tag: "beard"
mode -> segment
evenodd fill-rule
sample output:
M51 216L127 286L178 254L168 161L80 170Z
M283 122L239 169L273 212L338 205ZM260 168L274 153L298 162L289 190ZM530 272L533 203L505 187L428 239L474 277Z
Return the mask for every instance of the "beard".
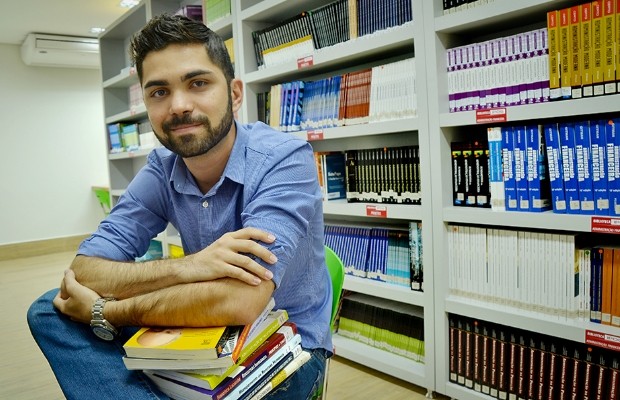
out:
M180 117L175 115L172 119L163 123L162 128L163 134L155 134L164 147L184 158L198 156L206 153L214 147L223 139L226 137L231 128L233 123L232 100L229 92L229 97L226 112L218 126L213 127L209 118L205 116L192 117L190 114L184 114ZM179 126L189 124L201 124L203 128L202 133L177 136L171 133L172 129Z

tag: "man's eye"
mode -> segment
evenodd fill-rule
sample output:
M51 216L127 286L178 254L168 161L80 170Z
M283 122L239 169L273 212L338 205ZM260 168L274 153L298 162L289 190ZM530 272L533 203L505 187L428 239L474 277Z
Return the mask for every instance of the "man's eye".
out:
M207 85L207 82L203 81L196 81L192 82L192 84L194 87L203 87Z
M152 92L151 95L153 97L161 97L165 95L166 93L167 92L163 89L162 89Z

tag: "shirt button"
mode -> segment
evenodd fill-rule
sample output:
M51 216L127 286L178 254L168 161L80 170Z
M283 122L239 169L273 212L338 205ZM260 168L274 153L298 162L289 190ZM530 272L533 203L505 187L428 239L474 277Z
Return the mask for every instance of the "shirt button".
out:
M203 208L207 208L209 205L208 201L205 200L202 204Z

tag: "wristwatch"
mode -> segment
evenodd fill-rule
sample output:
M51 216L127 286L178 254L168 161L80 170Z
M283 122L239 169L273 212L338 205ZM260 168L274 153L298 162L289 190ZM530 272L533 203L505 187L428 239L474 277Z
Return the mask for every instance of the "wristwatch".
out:
M117 299L111 298L100 298L95 301L92 307L91 313L92 317L90 325L95 335L104 340L109 341L113 340L118 334L118 330L108 321L105 318L103 314L104 305L109 301L114 301Z

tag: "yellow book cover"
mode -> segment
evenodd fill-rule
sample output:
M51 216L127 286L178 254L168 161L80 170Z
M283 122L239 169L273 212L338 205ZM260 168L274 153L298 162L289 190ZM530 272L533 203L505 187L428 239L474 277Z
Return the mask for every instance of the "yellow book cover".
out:
M581 53L581 43L580 45L581 36L580 32L581 26L580 22L581 18L580 11L580 6L574 6L569 8L569 21L571 64L571 75L572 97L575 98L581 97L581 83L582 75L580 59L582 58Z
M583 96L593 96L592 87L593 80L592 77L593 62L592 39L592 11L591 3L587 3L580 5L581 17L581 37L580 44L581 48L580 52L581 56L581 81L583 89L582 92Z
M592 7L592 37L593 65L592 73L594 88L594 95L599 95L604 94L603 77L603 38L602 33L603 27L603 21L602 0L595 0L591 3Z
M220 351L218 347L227 330L227 327L183 328L143 327L126 342L123 347L124 347L127 357L140 358L173 359L213 359L218 358Z
M571 54L571 44L569 8L564 8L559 11L559 33L558 38L559 42L560 64L560 83L562 95L563 98L570 98L571 92L571 73L572 69Z
M604 0L603 5L603 22L602 26L603 44L603 80L605 84L605 93L607 94L616 92L615 59L616 55L615 30L615 0Z
M558 16L559 12L556 10L547 12L548 45L549 49L549 78L550 98L555 99L559 98L561 94L560 91L559 49L558 32Z

